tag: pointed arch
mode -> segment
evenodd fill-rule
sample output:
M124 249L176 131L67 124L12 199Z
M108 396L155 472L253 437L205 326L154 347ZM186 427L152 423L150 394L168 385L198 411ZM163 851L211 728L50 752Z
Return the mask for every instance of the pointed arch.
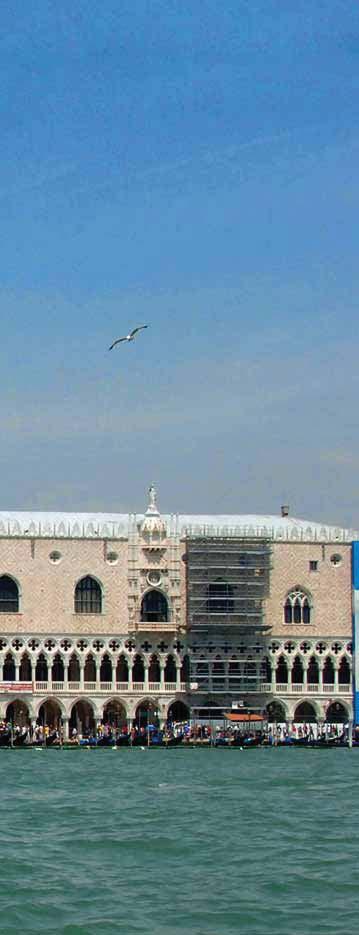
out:
M153 683L153 682L157 683L160 682L160 665L158 656L155 653L151 655L149 663L149 682Z
M94 656L91 652L87 654L85 659L84 672L84 681L93 683L96 682L96 664Z
M351 670L349 662L347 657L343 656L340 661L338 677L339 683L341 685L345 684L346 685L350 685L351 675Z
M48 681L48 663L45 655L42 651L37 658L36 662L36 666L35 675L36 681Z
M269 723L278 722L285 722L287 719L287 710L284 702L276 699L268 703L265 710L267 717Z
M8 575L2 575L0 578L0 613L19 613L19 588L18 584L14 578Z
M20 681L30 682L32 678L32 674L31 661L29 654L25 651L22 656L20 664L19 677Z
M142 598L141 607L140 618L142 622L167 622L169 618L167 599L161 590L154 588L147 591Z
M105 653L102 657L101 661L100 670L100 682L112 682L112 663L109 654Z
M286 659L282 654L277 660L276 669L276 684L288 684L288 667Z
M311 622L312 606L312 599L308 592L298 586L287 593L284 603L284 622L287 624L308 624Z
M133 681L138 683L144 682L144 662L143 658L140 654L136 654L133 661L133 668L132 673Z
M295 710L294 715L294 722L305 723L317 723L317 714L314 706L312 702L305 701L298 704Z
M294 659L292 669L292 684L296 684L300 685L303 684L303 680L304 670L303 663L301 658L298 654Z
M15 659L12 653L9 651L6 655L4 660L3 671L3 681L15 681L16 674Z
M317 685L319 684L319 667L318 662L315 656L311 656L309 661L307 673L307 678L308 684Z
M117 661L116 672L116 681L124 683L128 682L129 674L129 670L128 661L125 654L121 653Z
M68 682L80 682L80 663L79 658L76 652L73 652L69 658L68 675Z
M334 666L332 658L328 655L325 659L323 670L323 684L327 685L328 684L334 685Z
M172 654L170 654L167 656L164 673L165 682L176 682L176 665L175 660Z
M331 702L326 710L326 721L329 723L344 723L349 719L349 714L347 706L342 702Z
M52 663L52 681L63 682L64 680L64 663L61 653L57 652L54 657Z
M74 605L75 613L84 614L102 614L102 587L98 581L92 575L87 575L80 579L76 584L74 598Z

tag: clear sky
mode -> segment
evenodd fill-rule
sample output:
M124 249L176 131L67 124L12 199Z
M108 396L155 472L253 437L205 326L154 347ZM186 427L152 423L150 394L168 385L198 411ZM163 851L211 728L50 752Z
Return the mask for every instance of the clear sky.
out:
M142 510L148 483L157 483L162 511L203 512L278 512L282 502L289 502L293 515L359 526L358 358L359 60L359 5L351 0L60 0L2 0L0 50L1 377L1 509ZM151 325L133 344L106 350L114 338L142 322Z

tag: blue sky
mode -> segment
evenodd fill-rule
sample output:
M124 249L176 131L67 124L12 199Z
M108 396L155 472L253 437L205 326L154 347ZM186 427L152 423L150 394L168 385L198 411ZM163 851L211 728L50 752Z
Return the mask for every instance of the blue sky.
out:
M188 2L180 0L31 1L3 0L0 41L1 100L0 105L1 340L0 344L2 449L0 508L141 510L148 483L157 482L163 511L222 512L276 512L285 500L295 515L359 526L358 361L358 178L359 6L345 0L239 0ZM144 321L151 326L133 345L106 351L113 338Z

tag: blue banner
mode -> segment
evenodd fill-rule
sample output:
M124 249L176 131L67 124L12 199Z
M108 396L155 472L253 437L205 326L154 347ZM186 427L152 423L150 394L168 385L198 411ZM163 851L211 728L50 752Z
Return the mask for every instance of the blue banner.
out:
M353 598L352 602L353 612L353 689L354 711L354 725L359 725L359 541L352 542L352 580Z

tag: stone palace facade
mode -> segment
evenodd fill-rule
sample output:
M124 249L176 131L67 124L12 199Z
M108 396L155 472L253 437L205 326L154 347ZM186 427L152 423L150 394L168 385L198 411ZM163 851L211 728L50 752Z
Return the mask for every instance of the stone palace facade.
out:
M352 622L351 544L357 533L290 518L285 507L280 516L160 516L155 490L151 486L146 514L0 513L0 718L22 723L62 724L65 738L72 726L81 731L103 721L117 724L171 719L218 720L233 704L268 714L269 719L284 722L347 722L352 716Z

